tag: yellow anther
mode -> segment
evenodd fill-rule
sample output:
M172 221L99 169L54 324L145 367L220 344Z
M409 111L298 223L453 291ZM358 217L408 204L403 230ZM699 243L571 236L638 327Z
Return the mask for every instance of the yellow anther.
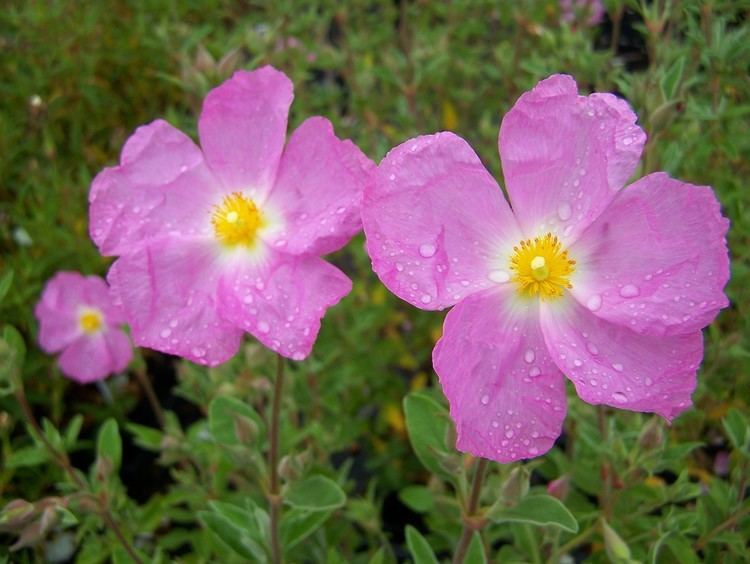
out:
M216 206L212 218L212 222L217 239L226 246L233 247L240 245L248 247L252 247L256 242L258 230L265 224L260 211L253 201L238 191L225 197L221 204Z
M510 269L513 274L512 279L517 285L519 293L530 297L537 296L543 299L554 299L563 295L563 290L571 288L569 277L574 271L575 260L569 258L567 250L562 250L562 245L558 238L550 233L545 235L521 241L518 246L514 247L514 253L511 258Z
M88 334L94 334L101 330L103 326L103 315L99 310L92 308L84 308L79 315L79 325L82 331Z

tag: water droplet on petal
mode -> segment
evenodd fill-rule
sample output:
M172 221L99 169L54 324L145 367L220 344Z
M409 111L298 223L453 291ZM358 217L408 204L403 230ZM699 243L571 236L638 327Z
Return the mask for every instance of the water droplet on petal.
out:
M423 258L429 258L433 256L436 252L436 247L432 244L426 243L419 246L419 253Z
M562 202L558 208L558 214L559 218L563 221L567 221L572 216L572 210L570 205L566 202Z
M270 331L270 327L268 323L264 321L259 321L257 324L258 331L264 334L269 332Z
M613 365L612 363L612 368L618 372L622 372L623 370L623 365L619 363L614 363Z
M510 276L508 272L501 270L493 270L488 274L488 278L492 281L498 283L504 283L510 281Z
M619 293L621 297L628 298L632 298L640 295L640 291L638 287L632 284L627 284L620 289Z
M428 294L423 294L420 299L421 302L425 304L427 304L431 302L433 297Z
M589 310L593 312L597 311L601 308L602 304L602 297L598 294L594 294L588 299L586 304Z
M514 436L514 432L511 430L507 430L505 433L506 438L510 439L511 438Z
M168 338L171 334L171 330L167 328L168 329L164 329L160 332L160 336L163 338Z
M482 396L480 401L483 405L487 405L489 402L489 395L486 394Z
M597 355L599 351L597 347L594 343L588 342L586 346L588 351L593 355Z
M533 350L529 349L525 351L524 358L525 362L529 364L533 363L535 359L535 354Z
M615 401L619 403L623 403L627 402L627 397L624 393L620 392L615 392L611 395Z

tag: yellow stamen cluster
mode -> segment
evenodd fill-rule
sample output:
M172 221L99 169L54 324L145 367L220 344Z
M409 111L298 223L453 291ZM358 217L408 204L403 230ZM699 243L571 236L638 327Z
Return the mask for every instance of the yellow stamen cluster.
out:
M99 310L91 308L86 308L81 311L78 319L81 330L90 335L99 332L103 326L103 315Z
M531 297L538 296L542 299L553 299L563 296L563 290L573 288L568 278L575 270L576 261L569 258L567 250L562 250L562 244L556 236L549 233L545 235L521 241L519 245L514 247L514 253L511 258L510 268L513 274L511 279L517 284L519 293Z
M258 230L265 224L260 211L253 201L239 192L234 192L224 198L221 204L216 206L212 218L212 222L217 239L226 246L233 247L240 245L247 247L251 247L255 244Z

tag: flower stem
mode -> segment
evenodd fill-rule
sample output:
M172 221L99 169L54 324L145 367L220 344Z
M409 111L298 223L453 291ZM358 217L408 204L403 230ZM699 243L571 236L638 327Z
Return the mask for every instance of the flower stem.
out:
M137 368L135 372L137 378L146 395L148 401L161 429L165 429L165 419L164 412L149 378L143 369Z
M59 450L49 441L34 415L25 393L24 386L20 382L15 393L18 402L29 425L47 450L55 463L64 470L74 484L83 492L88 492L88 486L72 465L68 456L64 450ZM98 507L98 512L105 523L112 531L132 560L138 564L144 563L123 533L110 511L105 501L99 496L91 495Z
M283 560L279 537L279 523L281 511L281 503L278 470L279 429L280 409L284 375L284 358L278 354L277 359L277 369L273 393L271 419L269 430L269 453L268 457L269 475L269 510L272 560L273 564L281 564Z
M484 477L488 464L488 459L480 458L477 462L472 484L469 501L463 516L463 529L452 562L454 564L462 564L467 552L474 532L481 529L484 524L483 520L477 518L477 511L479 504L482 485Z

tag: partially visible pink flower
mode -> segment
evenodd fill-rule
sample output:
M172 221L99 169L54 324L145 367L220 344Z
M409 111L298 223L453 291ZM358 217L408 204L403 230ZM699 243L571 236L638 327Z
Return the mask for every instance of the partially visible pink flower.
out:
M433 363L456 423L459 450L503 462L536 456L550 449L560 432L566 409L565 373L585 402L656 413L670 420L689 407L703 350L701 332L728 303L723 291L730 272L725 236L728 224L711 189L674 180L663 173L649 174L622 190L637 166L646 138L628 104L610 94L578 95L576 82L569 76L553 75L522 96L501 122L499 149L512 211L496 183L467 142L450 132L414 138L390 151L380 165L363 203L363 222L374 270L392 292L420 309L439 310L455 305L445 319L443 335L433 353Z
M35 308L35 315L39 323L39 342L42 349L49 354L60 353L59 366L64 375L80 383L89 383L122 371L126 368L132 357L132 346L126 334L119 326L124 323L122 313L114 303L106 282L98 276L84 276L75 272L60 272L47 282L41 297Z
M374 166L351 141L338 140L328 119L311 117L300 125L285 144L288 111L293 97L290 79L270 66L251 72L241 71L206 96L198 125L201 149L183 133L161 120L139 128L124 145L119 166L105 169L95 178L90 191L90 234L103 254L119 256L107 277L122 304L136 344L187 358L201 364L216 365L236 354L243 332L249 332L269 348L297 361L309 355L325 312L351 290L351 280L319 256L341 249L361 228L360 207L363 190Z
M592 27L601 23L604 18L605 10L601 0L559 0L559 4L561 11L561 16L562 20L568 23L580 22Z

